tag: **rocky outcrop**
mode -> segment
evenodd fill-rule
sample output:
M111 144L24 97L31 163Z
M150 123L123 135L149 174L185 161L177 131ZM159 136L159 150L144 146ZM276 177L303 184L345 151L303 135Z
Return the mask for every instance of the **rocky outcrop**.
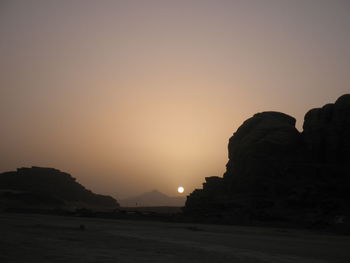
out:
M305 115L305 119L303 127L303 137L309 152L313 161L328 164L347 165L350 161L350 94L341 96L334 104L328 104L321 108L312 109Z
M295 118L279 112L264 112L256 114L242 124L230 139L228 147L229 158L223 178L217 177L207 177L202 189L198 189L191 193L187 198L185 209L186 214L203 215L210 217L224 218L229 221L252 220L292 220L301 221L314 220L318 218L334 217L340 214L349 214L348 204L350 196L350 95L344 95L333 104L329 104L319 109L310 110L305 116L304 130L301 134L295 127Z
M0 191L2 204L7 206L11 205L20 206L42 206L50 208L70 208L113 209L118 207L119 205L115 199L109 196L107 196L96 194L86 188L77 182L75 178L68 174L52 168L33 167L31 168L20 168L15 171L7 172L0 174Z

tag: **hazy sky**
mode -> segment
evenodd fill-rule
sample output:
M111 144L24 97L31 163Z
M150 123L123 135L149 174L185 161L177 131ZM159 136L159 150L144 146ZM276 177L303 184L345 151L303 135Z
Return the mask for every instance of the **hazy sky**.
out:
M31 165L57 168L70 173L89 189L122 198L146 191L156 189L170 195L176 195L176 186L183 185L187 194L202 183L206 176L221 176L226 168L228 139L243 121L257 112L269 110L282 111L297 118L297 125L300 130L304 115L308 109L332 102L341 95L350 91L350 1L320 0L261 0L251 1L159 0L89 1L85 0L35 1L0 0L0 172Z

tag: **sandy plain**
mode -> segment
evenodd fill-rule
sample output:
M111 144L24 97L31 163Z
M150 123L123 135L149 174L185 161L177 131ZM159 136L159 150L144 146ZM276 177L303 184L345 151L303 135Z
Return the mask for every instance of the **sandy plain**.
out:
M169 223L150 221L117 220L30 214L16 214L0 213L0 262L78 262L171 262L219 262L248 263L252 262L301 263L350 263L350 236L346 236L302 230L275 228L232 226L179 223Z

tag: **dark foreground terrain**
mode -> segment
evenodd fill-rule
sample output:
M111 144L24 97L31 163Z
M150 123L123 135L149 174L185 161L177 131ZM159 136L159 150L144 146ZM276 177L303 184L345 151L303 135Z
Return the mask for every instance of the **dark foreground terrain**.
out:
M350 262L350 236L340 236L323 233L318 233L302 230L233 226L204 225L120 220L55 216L49 215L13 214L1 213L0 218L0 262L129 262L246 262L306 263L327 262Z

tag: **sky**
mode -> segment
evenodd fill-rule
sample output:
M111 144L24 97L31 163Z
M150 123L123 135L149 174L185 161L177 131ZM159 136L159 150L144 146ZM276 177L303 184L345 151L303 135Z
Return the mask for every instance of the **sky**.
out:
M228 140L244 120L261 111L280 111L297 118L297 129L302 130L303 117L308 110L334 101L341 95L350 91L350 1L325 0L196 0L103 0L99 1L79 0L42 1L30 0L0 0L0 172L31 166L53 167L69 173L85 186L95 192L124 198L155 189L171 196L177 196L177 186L184 186L186 195L201 186L206 176L222 176L225 170Z

